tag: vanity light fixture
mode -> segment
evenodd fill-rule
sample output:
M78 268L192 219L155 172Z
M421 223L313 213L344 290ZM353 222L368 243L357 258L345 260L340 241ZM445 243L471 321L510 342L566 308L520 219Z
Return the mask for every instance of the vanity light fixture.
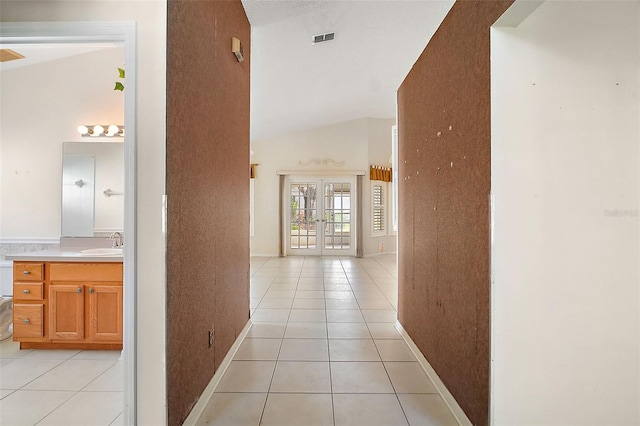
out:
M82 125L78 126L77 130L83 137L87 136L96 137L124 137L124 126L120 125L113 125Z

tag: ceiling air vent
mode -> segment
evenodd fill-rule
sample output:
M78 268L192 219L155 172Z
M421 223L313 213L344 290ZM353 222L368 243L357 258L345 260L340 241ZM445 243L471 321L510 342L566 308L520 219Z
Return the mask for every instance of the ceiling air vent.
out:
M24 58L24 56L12 50L8 49L0 49L0 62L6 62L10 61Z
M313 44L316 44L320 43L334 40L335 36L335 33L331 32L332 33L327 33L313 36Z

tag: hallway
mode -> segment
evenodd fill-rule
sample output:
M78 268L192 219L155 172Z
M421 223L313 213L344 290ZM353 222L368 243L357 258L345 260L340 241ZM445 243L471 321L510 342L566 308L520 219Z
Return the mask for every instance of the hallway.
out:
M251 258L251 312L253 325L221 380L209 405L201 417L199 424L224 425L394 425L457 425L455 419L395 327L397 304L397 269L395 253L371 258L293 257Z

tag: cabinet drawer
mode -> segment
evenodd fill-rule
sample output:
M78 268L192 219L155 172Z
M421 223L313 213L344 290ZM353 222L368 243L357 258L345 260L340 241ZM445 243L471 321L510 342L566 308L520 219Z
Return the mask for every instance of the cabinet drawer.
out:
M14 312L14 325L13 332L15 338L43 338L43 320L44 304L14 304L13 310Z
M72 263L56 262L50 264L50 279L53 281L84 281L119 282L123 281L123 268L122 263Z
M34 283L14 282L14 300L43 300L43 291L44 283Z
M44 263L30 263L14 262L13 273L13 281L44 281Z

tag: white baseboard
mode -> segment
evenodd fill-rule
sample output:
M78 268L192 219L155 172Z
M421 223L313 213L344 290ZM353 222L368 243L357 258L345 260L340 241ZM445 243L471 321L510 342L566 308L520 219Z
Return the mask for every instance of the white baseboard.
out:
M433 368L426 359L399 322L396 320L396 327L423 369L436 388L439 393L442 397L459 424L463 426L472 426L471 422L466 415L453 396L448 390Z
M194 426L202 423L200 418L204 412L214 394L215 390L220 382L224 374L230 365L243 340L246 336L252 324L251 320L249 320L224 358L222 362L207 386L185 420L182 426Z

